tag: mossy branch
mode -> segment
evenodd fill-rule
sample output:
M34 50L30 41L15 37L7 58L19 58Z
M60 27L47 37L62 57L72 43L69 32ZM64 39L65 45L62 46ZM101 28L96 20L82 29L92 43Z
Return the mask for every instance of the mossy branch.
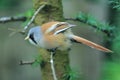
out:
M94 28L105 33L107 36L111 36L114 29L114 26L111 26L107 23L103 23L98 21L92 16L88 14L85 14L81 12L74 18L64 18L67 20L78 21L83 23L89 25Z

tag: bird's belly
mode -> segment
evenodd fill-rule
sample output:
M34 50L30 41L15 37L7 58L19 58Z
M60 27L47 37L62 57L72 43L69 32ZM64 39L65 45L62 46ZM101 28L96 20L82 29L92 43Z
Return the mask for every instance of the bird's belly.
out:
M62 37L56 36L51 36L41 39L39 46L43 48L49 49L53 49L56 48L60 50L65 50L69 48L70 48L71 44L71 41L65 37L61 36Z

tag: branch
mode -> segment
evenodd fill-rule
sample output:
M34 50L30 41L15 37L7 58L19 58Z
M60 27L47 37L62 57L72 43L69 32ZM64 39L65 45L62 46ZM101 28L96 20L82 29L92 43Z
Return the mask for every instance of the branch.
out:
M112 30L102 29L104 28L99 28L98 26L87 22L87 20L85 20L78 18L65 18L65 20L78 21L86 24L91 26L92 27L101 31L107 35L107 36L111 36L111 34Z
M36 61L23 61L21 60L19 64L22 65L31 65Z
M53 57L54 53L52 51L51 53L50 60L52 73L53 77L54 80L58 80L56 74L55 70Z
M31 25L34 20L36 16L40 11L41 10L45 7L45 3L44 5L40 6L35 12L31 19L28 23L24 28L24 32L23 30L24 33L26 29Z
M16 21L26 21L27 17L23 16L14 16L12 17L1 17L0 19L0 23L3 23Z

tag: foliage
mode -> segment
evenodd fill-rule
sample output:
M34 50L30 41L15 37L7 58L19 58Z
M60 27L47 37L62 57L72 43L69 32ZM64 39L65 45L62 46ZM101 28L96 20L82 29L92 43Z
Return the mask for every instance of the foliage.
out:
M22 27L25 27L30 20L34 13L34 9L31 9L22 14L18 14L18 16L24 16L28 19L26 21L22 23Z
M111 34L111 30L112 32L115 28L116 27L112 26L108 23L104 23L97 20L96 18L89 14L85 14L81 12L76 16L76 18L75 19L79 21L89 25L97 29L98 30L103 32L110 36Z
M64 80L79 80L80 78L79 73L73 69L72 70L69 66L68 68L67 66L65 74L63 76Z
M43 59L42 59L41 55L38 55L35 59L34 63L31 65L34 67L38 66L43 63Z
M115 9L120 10L120 1L118 0L110 0L109 3L110 5L111 3L112 8Z
M107 61L104 66L103 71L103 73L104 77L103 75L102 80L120 80L120 63L118 62Z
M119 36L120 33L118 33L118 35L114 38L113 42L113 46L112 46L114 51L116 51L114 52L120 55L120 34Z
M114 53L109 55L108 53L107 57L109 57L109 60L105 62L106 63L102 66L103 68L102 75L101 79L102 78L101 80L120 80L120 75L119 77L120 71L120 61L119 63L120 59L120 48L119 50L120 46L120 35L119 28L120 30L119 25L118 25L114 27L110 27L115 29L111 30L115 33L112 33L113 36L112 37L110 36L108 37L112 39L112 41L110 42L112 49ZM120 1L118 0L110 0L109 3L111 8L119 11L120 9ZM119 23L119 21L114 21L117 23ZM115 14L117 14L116 12Z

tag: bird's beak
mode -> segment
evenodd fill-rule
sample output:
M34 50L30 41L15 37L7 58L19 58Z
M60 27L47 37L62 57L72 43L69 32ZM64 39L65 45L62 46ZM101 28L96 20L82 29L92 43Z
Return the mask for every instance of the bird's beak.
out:
M24 40L28 40L29 38L29 36L27 36L27 38L26 36Z

